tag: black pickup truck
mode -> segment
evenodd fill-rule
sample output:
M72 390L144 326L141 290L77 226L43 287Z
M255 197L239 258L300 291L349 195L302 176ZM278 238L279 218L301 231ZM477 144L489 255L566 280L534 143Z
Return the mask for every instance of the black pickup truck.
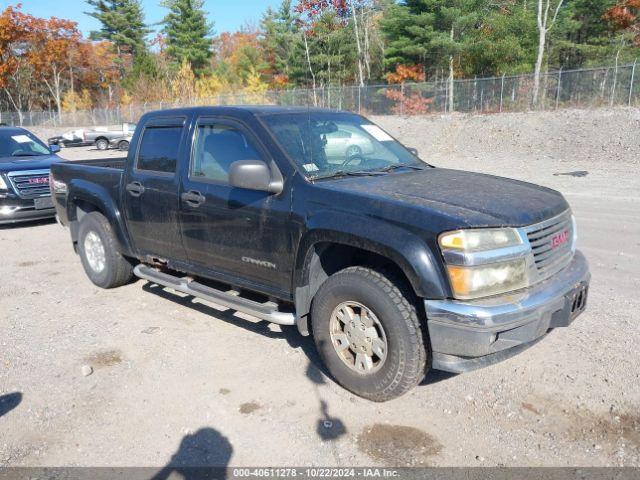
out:
M366 118L346 112L303 108L263 107L201 107L154 112L144 115L137 126L126 160L98 160L53 165L51 173L54 201L61 224L70 226L72 242L90 279L101 288L113 288L130 282L134 276L277 324L296 325L301 335L312 335L319 352L333 378L350 391L375 401L384 401L403 394L423 379L428 368L460 373L495 363L530 347L555 328L567 326L585 309L590 275L585 257L575 249L576 227L569 205L558 192L528 183L488 175L431 167Z

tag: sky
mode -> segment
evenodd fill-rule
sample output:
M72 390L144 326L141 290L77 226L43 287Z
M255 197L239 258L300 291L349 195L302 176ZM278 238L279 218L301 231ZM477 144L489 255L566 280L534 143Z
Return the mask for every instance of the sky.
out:
M219 33L226 31L235 31L248 22L258 24L263 12L270 6L276 7L280 4L280 0L205 0L205 9L208 13L209 20L214 22L214 32ZM86 37L90 31L99 29L99 22L84 13L92 8L83 0L0 0L0 10L4 10L7 6L21 3L23 12L40 17L49 17L53 16L72 20L78 23L79 28ZM149 25L158 22L165 16L167 10L159 6L160 0L142 0L146 21Z

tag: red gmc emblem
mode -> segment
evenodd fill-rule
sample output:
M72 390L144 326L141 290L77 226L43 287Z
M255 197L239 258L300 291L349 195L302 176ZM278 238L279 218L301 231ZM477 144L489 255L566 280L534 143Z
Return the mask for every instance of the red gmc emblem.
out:
M29 178L28 181L29 184L47 184L50 182L49 181L48 177L40 177L36 178Z
M569 232L570 231L566 230L554 236L551 240L551 248L555 249L566 243L569 239Z

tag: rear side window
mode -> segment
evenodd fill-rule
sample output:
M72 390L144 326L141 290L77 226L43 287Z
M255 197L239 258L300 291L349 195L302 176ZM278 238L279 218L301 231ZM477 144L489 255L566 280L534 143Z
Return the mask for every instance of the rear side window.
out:
M175 173L182 132L182 127L174 126L153 126L145 128L140 144L136 169L141 170L165 173Z

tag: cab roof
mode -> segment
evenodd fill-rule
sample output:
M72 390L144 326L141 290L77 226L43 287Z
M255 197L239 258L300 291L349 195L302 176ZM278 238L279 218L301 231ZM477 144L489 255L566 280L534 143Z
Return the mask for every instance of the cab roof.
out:
M256 116L276 114L283 114L318 113L351 113L339 110L314 107L300 106L255 105L234 105L230 106L202 106L160 110L150 112L145 115L153 116L170 113L181 115L193 114L218 115L235 115L242 116L247 114Z

